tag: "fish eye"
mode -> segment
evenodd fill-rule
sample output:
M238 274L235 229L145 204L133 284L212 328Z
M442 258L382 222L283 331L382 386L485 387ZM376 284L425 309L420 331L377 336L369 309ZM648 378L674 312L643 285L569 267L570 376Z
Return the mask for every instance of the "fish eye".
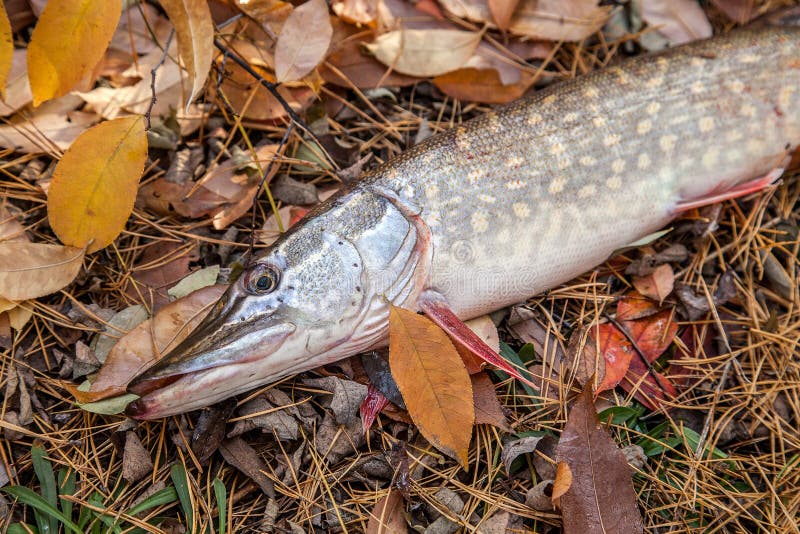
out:
M248 291L254 294L266 294L272 292L277 286L280 279L279 272L274 267L263 264L257 264L247 273L246 282L246 287Z

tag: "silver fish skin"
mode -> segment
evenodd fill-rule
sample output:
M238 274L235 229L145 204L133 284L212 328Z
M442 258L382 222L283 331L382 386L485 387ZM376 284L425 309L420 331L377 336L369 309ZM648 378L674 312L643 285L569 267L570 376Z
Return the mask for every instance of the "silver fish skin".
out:
M800 145L800 27L772 27L739 31L631 60L551 87L433 137L370 172L320 206L256 258L255 264L232 286L193 334L131 384L130 390L143 396L129 406L128 414L145 420L196 409L286 376L328 363L387 343L389 303L416 310L431 299L444 304L465 320L524 300L593 268L615 251L663 227L683 208L763 187L779 176L788 156Z

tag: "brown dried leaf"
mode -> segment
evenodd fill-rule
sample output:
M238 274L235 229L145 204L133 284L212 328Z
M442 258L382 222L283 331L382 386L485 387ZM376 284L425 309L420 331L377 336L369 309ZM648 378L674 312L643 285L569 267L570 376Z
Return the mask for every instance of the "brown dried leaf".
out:
M489 377L484 371L477 374L471 375L475 413L475 424L490 424L508 432L512 430L506 418L502 405L497 397L494 385Z
M504 85L497 70L493 69L477 69L472 67L459 69L433 78L433 83L444 93L459 100L474 101L483 103L496 104L508 103L521 97L533 82L533 77L523 73L523 81L514 84Z
M347 88L354 86L363 89L372 89L382 86L392 86L403 87L417 82L418 78L404 75L396 72L383 65L372 56L363 52L362 47L365 43L372 42L373 32L365 32L349 35L344 32L338 32L345 34L338 38L334 37L333 49L320 69L321 76L327 82Z
M449 29L428 29L424 30L396 30L378 36L373 43L365 46L382 63L403 74L422 77L437 76L460 68L474 53L481 39L481 33Z
M674 287L674 273L672 267L668 264L662 264L657 267L648 275L641 277L637 277L633 279L633 284L639 293L660 303L671 293Z
M498 27L502 30L508 29L513 15L520 1L521 0L488 0L488 6L494 20Z
M27 73L27 53L25 49L14 49L11 64L10 71L7 77L7 83L5 87L5 96L0 103L0 116L8 116L32 101L32 95Z
M731 20L740 24L745 24L754 18L756 14L755 5L755 0L711 0L712 4L726 15Z
M522 0L513 15L508 29L514 33L538 39L558 41L579 41L600 30L607 19L612 6L598 6L598 0Z
M269 470L263 458L259 456L255 450L243 440L239 437L224 441L220 446L219 449L225 461L243 473L256 483L268 497L274 499L275 495L273 483L264 473Z
M228 101L219 103L221 107L230 105L245 118L256 121L265 121L287 116L286 111L274 96L236 63L226 62L224 66L226 75L220 88ZM255 70L268 81L275 82L275 77L272 71L266 67L271 65L271 58L265 56L266 52L245 41L237 40L231 45L251 66ZM304 111L317 97L313 88L308 86L294 87L280 85L277 91L296 112ZM218 98L216 88L209 89L209 98ZM223 69L223 59L217 59L217 67ZM250 96L254 91L256 96Z
M340 0L332 3L332 9L339 18L349 23L359 25L366 25L374 28L377 18L378 2L374 0Z
M0 126L0 147L6 148L25 153L46 153L55 155L61 150L66 150L78 136L90 126L98 121L100 117L94 113L79 111L72 111L64 112L60 110L54 112L47 109L40 108L29 116L28 120L19 120Z
M655 29L669 40L672 46L710 37L713 33L711 25L705 13L696 0L641 0L642 19Z
M137 482L152 473L154 465L148 451L142 444L138 436L132 431L126 432L124 451L122 463L122 477L130 484Z
M217 285L204 288L194 292L165 306L151 319L145 321L121 338L111 351L91 388L91 392L97 394L106 390L118 390L125 387L129 381L151 363L159 358L187 336L209 311L212 304L216 302L225 290L227 286Z
M408 528L404 516L404 510L402 494L396 490L390 490L390 492L379 501L370 513L369 520L366 531L367 534L402 534L408 532Z
M411 416L423 435L438 449L459 461L463 467L467 468L467 455L475 416L471 381L458 353L446 333L427 318L408 310L392 306L390 310L389 329L389 358L391 370Z
M556 452L556 460L567 464L572 474L572 485L560 498L564 534L585 534L614 532L639 533L644 531L631 478L631 473L624 455L601 425L592 400L593 396L591 384L587 384L571 409Z
M192 82L192 90L187 102L187 107L203 89L211 64L214 52L214 27L207 0L160 0L160 4L175 27L176 36L181 57Z
M17 301L37 298L57 291L68 285L77 275L81 268L84 254L82 249L57 245L16 241L0 242L0 296L8 300Z
M286 20L282 28L275 47L275 70L277 82L289 82L299 80L314 69L324 58L330 44L333 31L330 21L326 0L309 0L293 10Z
M503 450L501 454L501 459L506 469L506 473L511 474L511 466L516 458L521 455L534 452L542 439L540 436L525 436L525 437L510 441L503 446Z

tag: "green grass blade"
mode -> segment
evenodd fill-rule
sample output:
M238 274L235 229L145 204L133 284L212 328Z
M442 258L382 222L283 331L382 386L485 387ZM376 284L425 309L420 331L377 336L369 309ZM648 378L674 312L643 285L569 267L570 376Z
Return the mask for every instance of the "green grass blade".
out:
M27 488L19 486L11 486L13 487L2 488L2 490L14 497L24 504L29 506L50 518L56 529L49 531L53 534L57 533L57 526L59 521L65 525L68 529L76 534L82 534L81 529L69 519L64 516L61 512L39 495ZM42 531L41 534L46 534Z
M135 515L150 509L163 505L172 503L179 499L174 487L169 487L160 490L129 509L126 513L129 515Z
M38 534L39 532L37 528L23 523L14 523L9 525L7 531L6 529L6 534L28 534L31 532Z
M58 484L59 491L58 491L61 510L64 516L70 519L72 518L73 503L69 500L59 497L65 495L74 495L76 488L76 473L74 470L61 468L59 471Z
M225 484L218 478L213 479L213 486L218 509L218 534L225 534L227 522L226 520L227 504L227 494Z
M41 497L55 509L57 505L57 492L54 471L51 462L46 456L45 450L35 445L31 449L33 467L41 487ZM46 520L42 521L39 526L42 534L56 534L58 531L58 524L56 519L52 515L47 515Z
M175 490L178 496L186 519L187 531L193 532L194 521L193 520L193 512L188 481L184 465L179 464L175 464L171 467L170 474L173 482L175 486Z

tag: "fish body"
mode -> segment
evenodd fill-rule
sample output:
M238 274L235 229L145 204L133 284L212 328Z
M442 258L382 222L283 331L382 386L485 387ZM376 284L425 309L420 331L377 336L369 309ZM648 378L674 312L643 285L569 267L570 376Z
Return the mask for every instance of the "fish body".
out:
M418 311L431 301L463 320L516 303L593 268L615 251L663 227L683 209L754 190L773 181L800 141L800 27L770 27L736 32L634 59L554 86L430 138L365 175L314 210L261 255L225 295L195 333L131 385L132 391L145 395L128 409L134 417L153 418L194 409L274 380L387 343L389 303Z

